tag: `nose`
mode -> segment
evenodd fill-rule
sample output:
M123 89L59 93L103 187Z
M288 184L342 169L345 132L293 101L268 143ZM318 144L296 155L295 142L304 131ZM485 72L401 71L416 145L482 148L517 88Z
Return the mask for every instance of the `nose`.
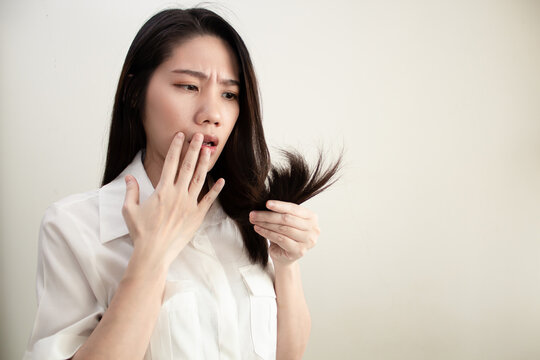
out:
M207 123L213 125L220 126L222 121L221 114L220 104L219 100L216 95L210 93L202 96L200 98L198 109L195 118L196 123L200 125Z

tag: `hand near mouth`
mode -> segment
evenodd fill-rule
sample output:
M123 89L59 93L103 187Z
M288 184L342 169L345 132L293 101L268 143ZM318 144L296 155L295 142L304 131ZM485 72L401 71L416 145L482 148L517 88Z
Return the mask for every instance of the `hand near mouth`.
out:
M188 149L183 159L181 159L181 152L184 141L184 134L180 132L175 135L165 159L160 180L151 196L139 205L139 189L137 181L130 175L126 176L127 191L122 212L134 244L134 258L140 255L153 262L157 265L163 265L167 268L192 238L202 222L208 210L219 194L225 183L223 178L218 179L210 190L198 201L199 196L204 185L210 162L210 149L203 145L204 136L200 134L195 134L189 143Z

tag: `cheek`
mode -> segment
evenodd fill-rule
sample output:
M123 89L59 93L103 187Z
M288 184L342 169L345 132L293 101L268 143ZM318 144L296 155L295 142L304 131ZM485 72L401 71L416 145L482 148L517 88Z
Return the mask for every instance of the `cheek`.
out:
M237 119L238 115L236 115L236 117L230 122L229 122L226 130L227 136L227 140L228 142L234 129L238 121Z
M183 117L182 110L179 106L177 101L167 92L155 92L147 98L147 107L145 111L145 116L144 125L148 142L153 143L160 148L161 152L167 152L171 141L176 132L181 131L186 132L181 121Z
M178 116L178 105L171 99L169 94L163 92L162 96L158 96L161 94L153 94L153 96L148 99L147 106L145 113L148 124L154 128L162 127L163 128L172 127L175 121Z
M237 122L238 122L239 112L239 106L237 102L236 105L229 110L228 117L229 120L227 124L228 124L228 128L227 130L229 134L233 131L232 130Z

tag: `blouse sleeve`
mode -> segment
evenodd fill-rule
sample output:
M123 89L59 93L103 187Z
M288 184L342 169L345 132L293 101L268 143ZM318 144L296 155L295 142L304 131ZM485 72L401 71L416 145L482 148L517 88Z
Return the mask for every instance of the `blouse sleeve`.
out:
M84 252L84 243L79 229L80 223L66 211L55 205L51 205L47 210L43 218L39 233L37 280L36 288L38 306L31 337L23 359L70 359L89 336L99 321L104 311L104 307L99 304L89 279L90 269L85 268L83 257L93 256Z

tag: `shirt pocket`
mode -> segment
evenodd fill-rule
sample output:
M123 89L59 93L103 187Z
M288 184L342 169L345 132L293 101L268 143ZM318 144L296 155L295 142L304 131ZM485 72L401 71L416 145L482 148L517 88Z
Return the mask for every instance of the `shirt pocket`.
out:
M254 350L257 355L263 359L275 359L276 353L277 325L277 311L276 296L272 280L269 274L260 267L260 265L253 264L244 266L239 269L249 294L250 308L250 316L251 334Z
M187 359L202 359L202 341L200 321L196 293L196 289L193 282L188 280L182 281L167 281L165 288L162 307L150 341L150 352L151 356L144 359L164 360Z

